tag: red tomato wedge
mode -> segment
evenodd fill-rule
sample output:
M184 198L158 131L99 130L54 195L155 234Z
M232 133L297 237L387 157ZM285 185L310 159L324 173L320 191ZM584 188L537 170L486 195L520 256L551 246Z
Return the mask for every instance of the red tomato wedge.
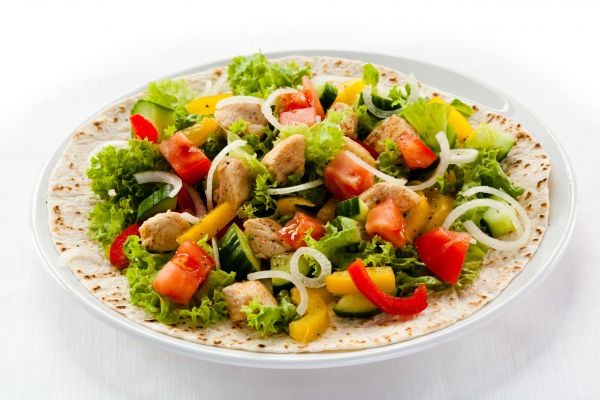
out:
M187 304L206 277L215 264L213 259L194 241L189 240L181 244L173 257L158 273L152 284L153 288L161 295L168 296L175 302L181 304Z
M139 114L134 114L129 117L130 119L131 126L135 136L140 139L146 139L153 143L157 143L158 139L158 131L151 122Z
M437 155L423 142L415 136L404 133L395 141L403 158L407 166L411 169L427 168L437 160Z
M317 240L321 238L325 233L325 229L322 223L317 219L303 213L297 212L292 220L291 220L282 228L278 232L279 238L289 244L294 249L307 246L304 239L310 228L311 230L311 237Z
M280 113L300 109L307 108L311 107L311 106L303 92L299 91L294 93L288 93L280 95L278 99L278 108Z
M310 126L316 123L316 112L313 106L308 108L296 109L280 113L279 118L282 125L305 124Z
M342 151L329 163L328 163L324 170L324 179L326 188L337 198L343 200L357 196L370 187L375 183L374 175L357 164Z
M124 246L125 242L129 236L137 235L138 236L140 235L139 231L139 227L137 224L133 224L121 232L113 241L110 248L109 253L109 257L110 263L114 266L118 268L126 268L129 264L129 260L124 253Z
M390 242L397 248L404 246L406 243L404 218L402 213L392 198L390 198L380 203L369 210L365 226L367 231L371 235L378 235Z
M304 95L310 104L316 111L316 115L320 116L322 121L325 117L325 113L323 108L320 102L319 97L309 77L304 75L302 78L303 87L303 91Z
M183 181L190 185L194 185L206 176L210 168L211 162L198 147L195 146L183 133L179 132L174 134L171 138L159 144L159 150Z
M374 148L359 140L358 139L350 138L353 141L357 143L363 147L364 149L368 151L371 156L375 159L379 158L379 154Z
M470 235L466 233L449 231L449 230L439 227L433 229L416 239L414 243L419 256L429 270L445 282L455 285L459 278L471 239Z
M177 212L187 212L193 215L197 215L196 214L195 206L191 197L188 191L184 187L177 193Z

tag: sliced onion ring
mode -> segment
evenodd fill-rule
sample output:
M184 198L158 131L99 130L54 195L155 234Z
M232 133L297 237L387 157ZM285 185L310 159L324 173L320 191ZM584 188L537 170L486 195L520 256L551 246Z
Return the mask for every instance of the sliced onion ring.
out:
M411 90L411 92L408 99L407 100L407 104L411 104L418 100L420 96L420 90L418 84L418 82L416 76L412 73L410 73L407 78L407 82L410 86Z
M263 100L257 97L251 96L233 96L222 99L217 103L215 108L218 110L224 107L235 104L255 104L262 105Z
M218 246L218 242L216 238L214 237L213 236L211 240L213 252L213 256L215 263L215 268L216 270L220 270L221 268L219 251Z
M298 305L296 310L299 315L304 315L306 311L308 304L308 294L305 286L290 273L285 271L270 270L266 270L248 274L247 277L248 280L257 280L271 278L277 278L286 280L290 282L295 285L298 289L300 294L300 301Z
M178 194L182 187L182 180L177 175L170 173L162 171L147 171L134 174L134 177L139 184L148 183L165 183L171 185L172 189L169 193L169 197L173 198Z
M97 264L105 264L106 260L102 258L99 254L90 249L84 248L76 247L65 251L60 254L59 259L60 264L65 266L69 266L72 261L76 259L87 259Z
M212 161L207 177L206 188L206 197L207 201L208 211L212 211L214 205L213 202L213 176L220 161L232 150L246 145L247 142L244 140L236 140L223 148Z
M431 177L424 182L418 185L406 186L414 191L418 191L423 190L432 186L436 183L438 177L444 174L449 164L450 154L450 148L448 140L446 134L441 131L435 136L440 146L440 160L434 172Z
M290 94L298 92L298 90L291 88L282 88L276 90L270 94L267 98L262 104L261 109L265 117L272 126L277 129L281 131L282 126L279 120L274 116L271 108L272 104L276 101L279 96L286 94Z
M283 195L297 192L317 187L323 184L323 179L317 179L312 181L298 185L289 187L268 189L268 195Z
M315 249L307 247L301 247L293 254L290 260L290 272L293 277L297 279L308 288L318 288L325 285L325 277L331 274L332 269L332 265L328 258L321 252ZM299 261L301 256L306 255L313 257L321 267L321 270L319 276L314 278L310 278L302 274L299 270Z
M200 220L200 219L193 215L187 212L182 212L184 213L180 213L180 215L184 220L193 225L194 224L198 223Z
M372 98L372 87L373 86L369 85L364 88L362 93L364 102L367 108L371 113L377 117L384 119L389 117L395 114L401 110L399 109L390 111L381 109L374 105Z
M470 163L476 160L478 156L478 151L475 149L471 149L464 148L460 149L450 149L450 157L449 164L463 164Z
M361 167L374 175L387 182L394 182L403 185L408 181L403 178L396 178L386 174L378 170L367 163L353 153L347 150L343 150L347 156L351 159Z
M206 207L199 194L193 187L183 182L183 186L185 190L189 193L191 199L194 205L195 211L195 216L198 218L202 218L207 212Z
M443 224L444 229L449 229L458 218L466 212L476 208L484 207L493 208L505 214L510 218L513 225L519 234L524 230L516 214L514 209L496 200L490 199L475 199L462 204L451 211L446 218Z

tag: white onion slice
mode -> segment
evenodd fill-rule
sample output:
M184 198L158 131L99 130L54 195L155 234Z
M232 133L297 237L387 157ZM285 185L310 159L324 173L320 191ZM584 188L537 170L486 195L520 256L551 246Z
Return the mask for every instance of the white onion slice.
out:
M277 278L286 280L290 282L295 285L298 289L300 294L300 301L296 309L297 313L301 316L305 314L308 304L308 294L305 286L290 273L285 271L271 270L266 270L248 274L247 277L248 280L257 280L271 278Z
M353 153L347 150L343 150L347 156L351 159L361 167L374 175L387 182L394 182L403 185L408 181L403 178L396 178L386 174L378 170L367 163Z
M195 216L198 218L202 218L207 212L206 207L199 194L193 187L183 182L183 186L185 190L189 193L191 199L194 205L195 211Z
M497 196L508 202L517 212L519 214L523 216L528 216L525 210L518 201L506 193L498 189L488 186L477 186L466 190L463 194L464 197L469 197L474 195L478 193L484 193Z
M213 236L211 240L213 252L213 256L215 263L215 267L216 271L221 269L220 258L217 239Z
M410 85L411 91L409 98L407 100L407 104L411 104L415 102L419 99L420 95L420 91L416 77L414 74L410 73L408 76L407 83Z
M471 149L464 148L460 149L450 149L450 157L449 164L463 164L470 163L476 160L479 152L475 149Z
M332 265L328 258L321 252L315 249L307 247L301 247L293 254L290 260L290 273L304 285L309 288L318 288L324 286L326 276L330 275L332 270ZM321 267L321 271L318 277L310 278L302 274L299 270L299 261L301 256L306 255L313 257Z
M73 260L78 259L87 259L93 262L99 264L103 264L107 261L97 253L89 249L76 247L65 251L60 254L59 259L60 264L65 266L69 266Z
M317 179L312 181L298 185L289 187L268 189L268 195L281 195L293 193L317 187L323 184L323 179Z
M127 148L129 144L129 142L125 140L114 140L110 141L106 141L99 144L93 148L88 157L87 162L88 166L91 162L91 159L105 148L109 146L114 146L117 150L125 148Z
M450 158L450 148L448 140L446 134L441 131L435 136L440 146L440 160L434 172L431 177L421 184L409 186L406 186L414 191L423 190L432 186L436 183L438 177L444 174L449 164Z
M184 220L193 225L194 224L198 223L200 220L200 219L193 215L187 212L182 212L184 213L180 213L180 215Z
M462 204L451 211L446 218L443 224L444 229L449 229L454 222L462 215L466 212L479 207L486 207L493 208L505 214L510 218L513 225L519 234L524 230L513 208L510 207L505 204L493 199L476 199Z
M111 188L111 189L108 190L107 193L109 197L113 197L117 195L116 191L114 191L116 190Z
M243 140L237 140L224 147L220 153L212 160L210 168L207 176L206 189L206 197L207 201L208 211L212 211L214 205L213 202L213 176L220 161L232 150L241 147L245 146L247 142Z
M224 107L235 104L255 104L262 105L263 100L257 97L251 96L233 96L222 99L216 105L216 109L218 110Z
M299 91L292 88L281 88L283 89L278 89L271 93L267 98L262 104L261 108L263 113L265 117L274 128L281 130L282 126L279 120L274 116L272 111L271 106L280 95L295 93Z
M372 87L373 86L369 85L364 88L362 93L363 95L363 100L367 108L371 113L377 117L384 119L389 117L395 114L400 111L400 109L389 111L381 109L374 105L372 98Z
M182 187L182 180L177 175L170 173L162 171L146 171L134 174L134 178L135 178L138 184L151 183L165 183L170 185L172 189L169 193L169 197L173 198L178 194Z

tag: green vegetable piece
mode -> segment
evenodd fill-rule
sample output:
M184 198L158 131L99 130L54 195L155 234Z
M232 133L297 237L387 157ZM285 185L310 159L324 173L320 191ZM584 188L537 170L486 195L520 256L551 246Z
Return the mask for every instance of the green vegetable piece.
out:
M145 99L168 108L173 109L184 106L197 97L197 93L190 88L185 79L172 79L153 82L149 84L144 97Z
M363 223L366 222L367 217L369 209L365 203L358 197L354 197L343 201L338 204L335 211L336 216L342 216L350 218Z
M170 126L174 126L177 119L175 111L152 101L141 99L135 103L131 110L130 115L139 114L152 123L157 130L159 135L163 135L166 129ZM134 134L132 130L132 138Z
M458 99L455 99L449 104L453 107L467 119L471 116L473 112L473 108L467 104Z
M454 147L456 140L456 132L447 122L448 117L451 110L451 105L443 103L430 102L422 98L417 101L403 108L401 115L419 134L420 138L424 141L426 145L435 151L439 152L439 144L435 136L441 131L446 132L451 149Z
M288 324L299 317L296 312L296 308L291 301L288 291L284 290L278 293L279 306L262 305L255 299L247 306L243 306L240 310L246 314L248 326L255 329L262 336L282 332L289 332Z
M322 106L325 111L329 109L334 102L337 97L338 93L338 89L332 83L326 82L318 91L319 99Z
M498 161L500 161L505 158L516 142L515 138L507 134L496 129L485 123L481 123L465 141L465 147L483 150L498 150L496 157Z
M371 85L375 92L379 79L379 71L371 64L365 64L363 68L363 80L365 83L365 85Z
M482 219L485 224L493 237L496 238L512 232L516 229L515 228L510 218L510 216L505 213L492 208L488 208L483 214ZM504 200L496 196L492 196L491 198L500 202L507 204Z
M221 265L221 269L228 272L236 272L236 276L238 280L245 280L248 273L255 272L260 270L260 263L254 254L247 238L237 224L232 224L223 237L219 240L218 245Z
M166 185L153 193L141 202L138 208L137 215L137 221L140 222L145 220L157 214L165 212L168 210L172 210L176 208L177 202L177 197L170 197L169 194L172 189L171 185Z
M351 318L369 318L381 312L379 309L361 295L353 294L347 294L342 296L333 309L337 316Z
M292 255L291 253L286 253L271 257L270 264L271 270L275 270L279 271L290 272L290 262ZM292 283L284 279L278 278L272 278L273 290L291 289L294 285ZM298 264L299 270L301 273L307 276L311 273L312 269L309 265L304 258L301 257Z

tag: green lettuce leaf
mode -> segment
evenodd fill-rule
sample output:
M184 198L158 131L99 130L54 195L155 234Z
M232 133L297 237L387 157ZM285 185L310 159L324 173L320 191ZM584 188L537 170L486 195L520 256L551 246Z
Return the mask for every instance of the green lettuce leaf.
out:
M417 101L407 106L402 109L401 116L418 132L420 137L425 143L429 147L434 151L439 152L439 144L435 136L441 131L446 132L451 149L456 143L456 131L446 122L451 109L450 105L443 103L439 103L429 102L426 98L422 98Z
M385 139L384 142L385 150L381 153L377 159L377 166L380 171L386 174L397 178L406 177L409 171L395 142L389 139Z
M248 306L243 306L241 311L245 313L249 327L254 328L260 335L264 336L277 333L289 331L288 324L299 317L296 312L296 308L291 301L288 291L284 290L278 293L278 298L279 306L264 305L258 302L257 299L253 299Z
M372 86L374 91L376 92L377 85L379 80L379 73L377 69L371 64L369 63L370 64L365 64L363 68L363 80L367 86L370 85Z
M327 223L325 227L326 234L318 240L313 239L308 231L305 237L305 240L308 246L319 251L324 254L327 258L331 259L333 254L342 248L344 248L350 245L360 243L361 239L361 226L357 221L343 216L338 216L332 221Z
M488 250L486 246L478 242L477 244L470 244L465 259L462 270L456 285L454 287L460 290L464 289L472 285L479 276L482 262Z
M184 106L191 101L197 96L196 92L192 90L184 79L174 79L172 80L165 80L153 82L149 84L146 90L144 98L169 108L174 109L180 106Z
M226 139L220 133L216 132L208 135L207 141L200 147L206 156L212 161L222 150L227 144Z
M471 116L473 112L473 108L467 104L458 99L455 99L449 104L453 107L467 119Z
M136 217L137 209L130 198L125 197L120 199L114 203L110 201L102 201L96 204L88 216L90 221L88 229L90 237L102 245L104 249L108 249L115 237L134 221Z

